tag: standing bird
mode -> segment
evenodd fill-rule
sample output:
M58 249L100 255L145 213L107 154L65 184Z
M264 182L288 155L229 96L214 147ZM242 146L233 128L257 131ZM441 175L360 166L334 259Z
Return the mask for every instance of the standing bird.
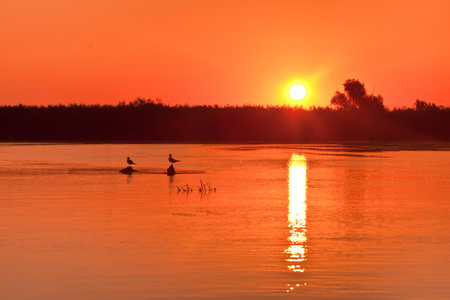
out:
M172 159L172 154L169 154L169 160L168 158L169 162L173 163L171 164L175 163L180 161L178 160L177 160L173 158Z
M130 165L137 164L133 162L130 158L131 157L127 157L127 163Z

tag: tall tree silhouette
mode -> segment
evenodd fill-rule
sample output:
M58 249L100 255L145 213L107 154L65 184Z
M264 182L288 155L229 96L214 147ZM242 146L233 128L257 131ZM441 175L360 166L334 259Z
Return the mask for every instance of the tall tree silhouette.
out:
M343 84L344 88L344 93L337 91L335 93L331 100L331 105L337 107L338 109L351 110L359 109L370 110L385 110L383 99L381 95L376 96L372 94L368 96L365 88L364 83L362 83L358 80L353 79L349 79Z

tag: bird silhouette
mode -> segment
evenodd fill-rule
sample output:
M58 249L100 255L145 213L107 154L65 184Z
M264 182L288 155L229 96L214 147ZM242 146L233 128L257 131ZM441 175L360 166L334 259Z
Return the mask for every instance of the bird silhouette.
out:
M131 157L127 157L127 163L130 165L137 164L133 162L130 158Z
M169 160L168 158L169 162L174 163L179 162L179 160L177 160L173 158L172 159L172 154L169 154Z

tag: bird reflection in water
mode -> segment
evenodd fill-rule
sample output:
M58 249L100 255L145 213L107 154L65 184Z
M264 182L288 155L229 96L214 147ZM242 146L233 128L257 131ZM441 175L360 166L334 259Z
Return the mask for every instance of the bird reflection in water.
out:
M288 237L289 247L283 251L287 254L288 270L295 272L304 272L305 268L302 264L306 259L307 246L306 243L307 239L306 234L306 199L307 179L306 175L307 169L306 160L305 156L293 154L289 164L289 210L288 219L290 231L290 236Z

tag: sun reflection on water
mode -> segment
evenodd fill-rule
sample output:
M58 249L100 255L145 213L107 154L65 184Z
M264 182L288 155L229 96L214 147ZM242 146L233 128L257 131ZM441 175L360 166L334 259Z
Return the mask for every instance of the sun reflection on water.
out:
M287 238L290 244L288 248L284 251L288 256L286 260L288 263L288 269L294 272L304 272L305 268L301 265L306 259L307 248L306 243L307 239L306 234L306 198L307 180L306 173L307 169L305 156L293 154L289 164L289 210L288 219L290 230L290 236Z

